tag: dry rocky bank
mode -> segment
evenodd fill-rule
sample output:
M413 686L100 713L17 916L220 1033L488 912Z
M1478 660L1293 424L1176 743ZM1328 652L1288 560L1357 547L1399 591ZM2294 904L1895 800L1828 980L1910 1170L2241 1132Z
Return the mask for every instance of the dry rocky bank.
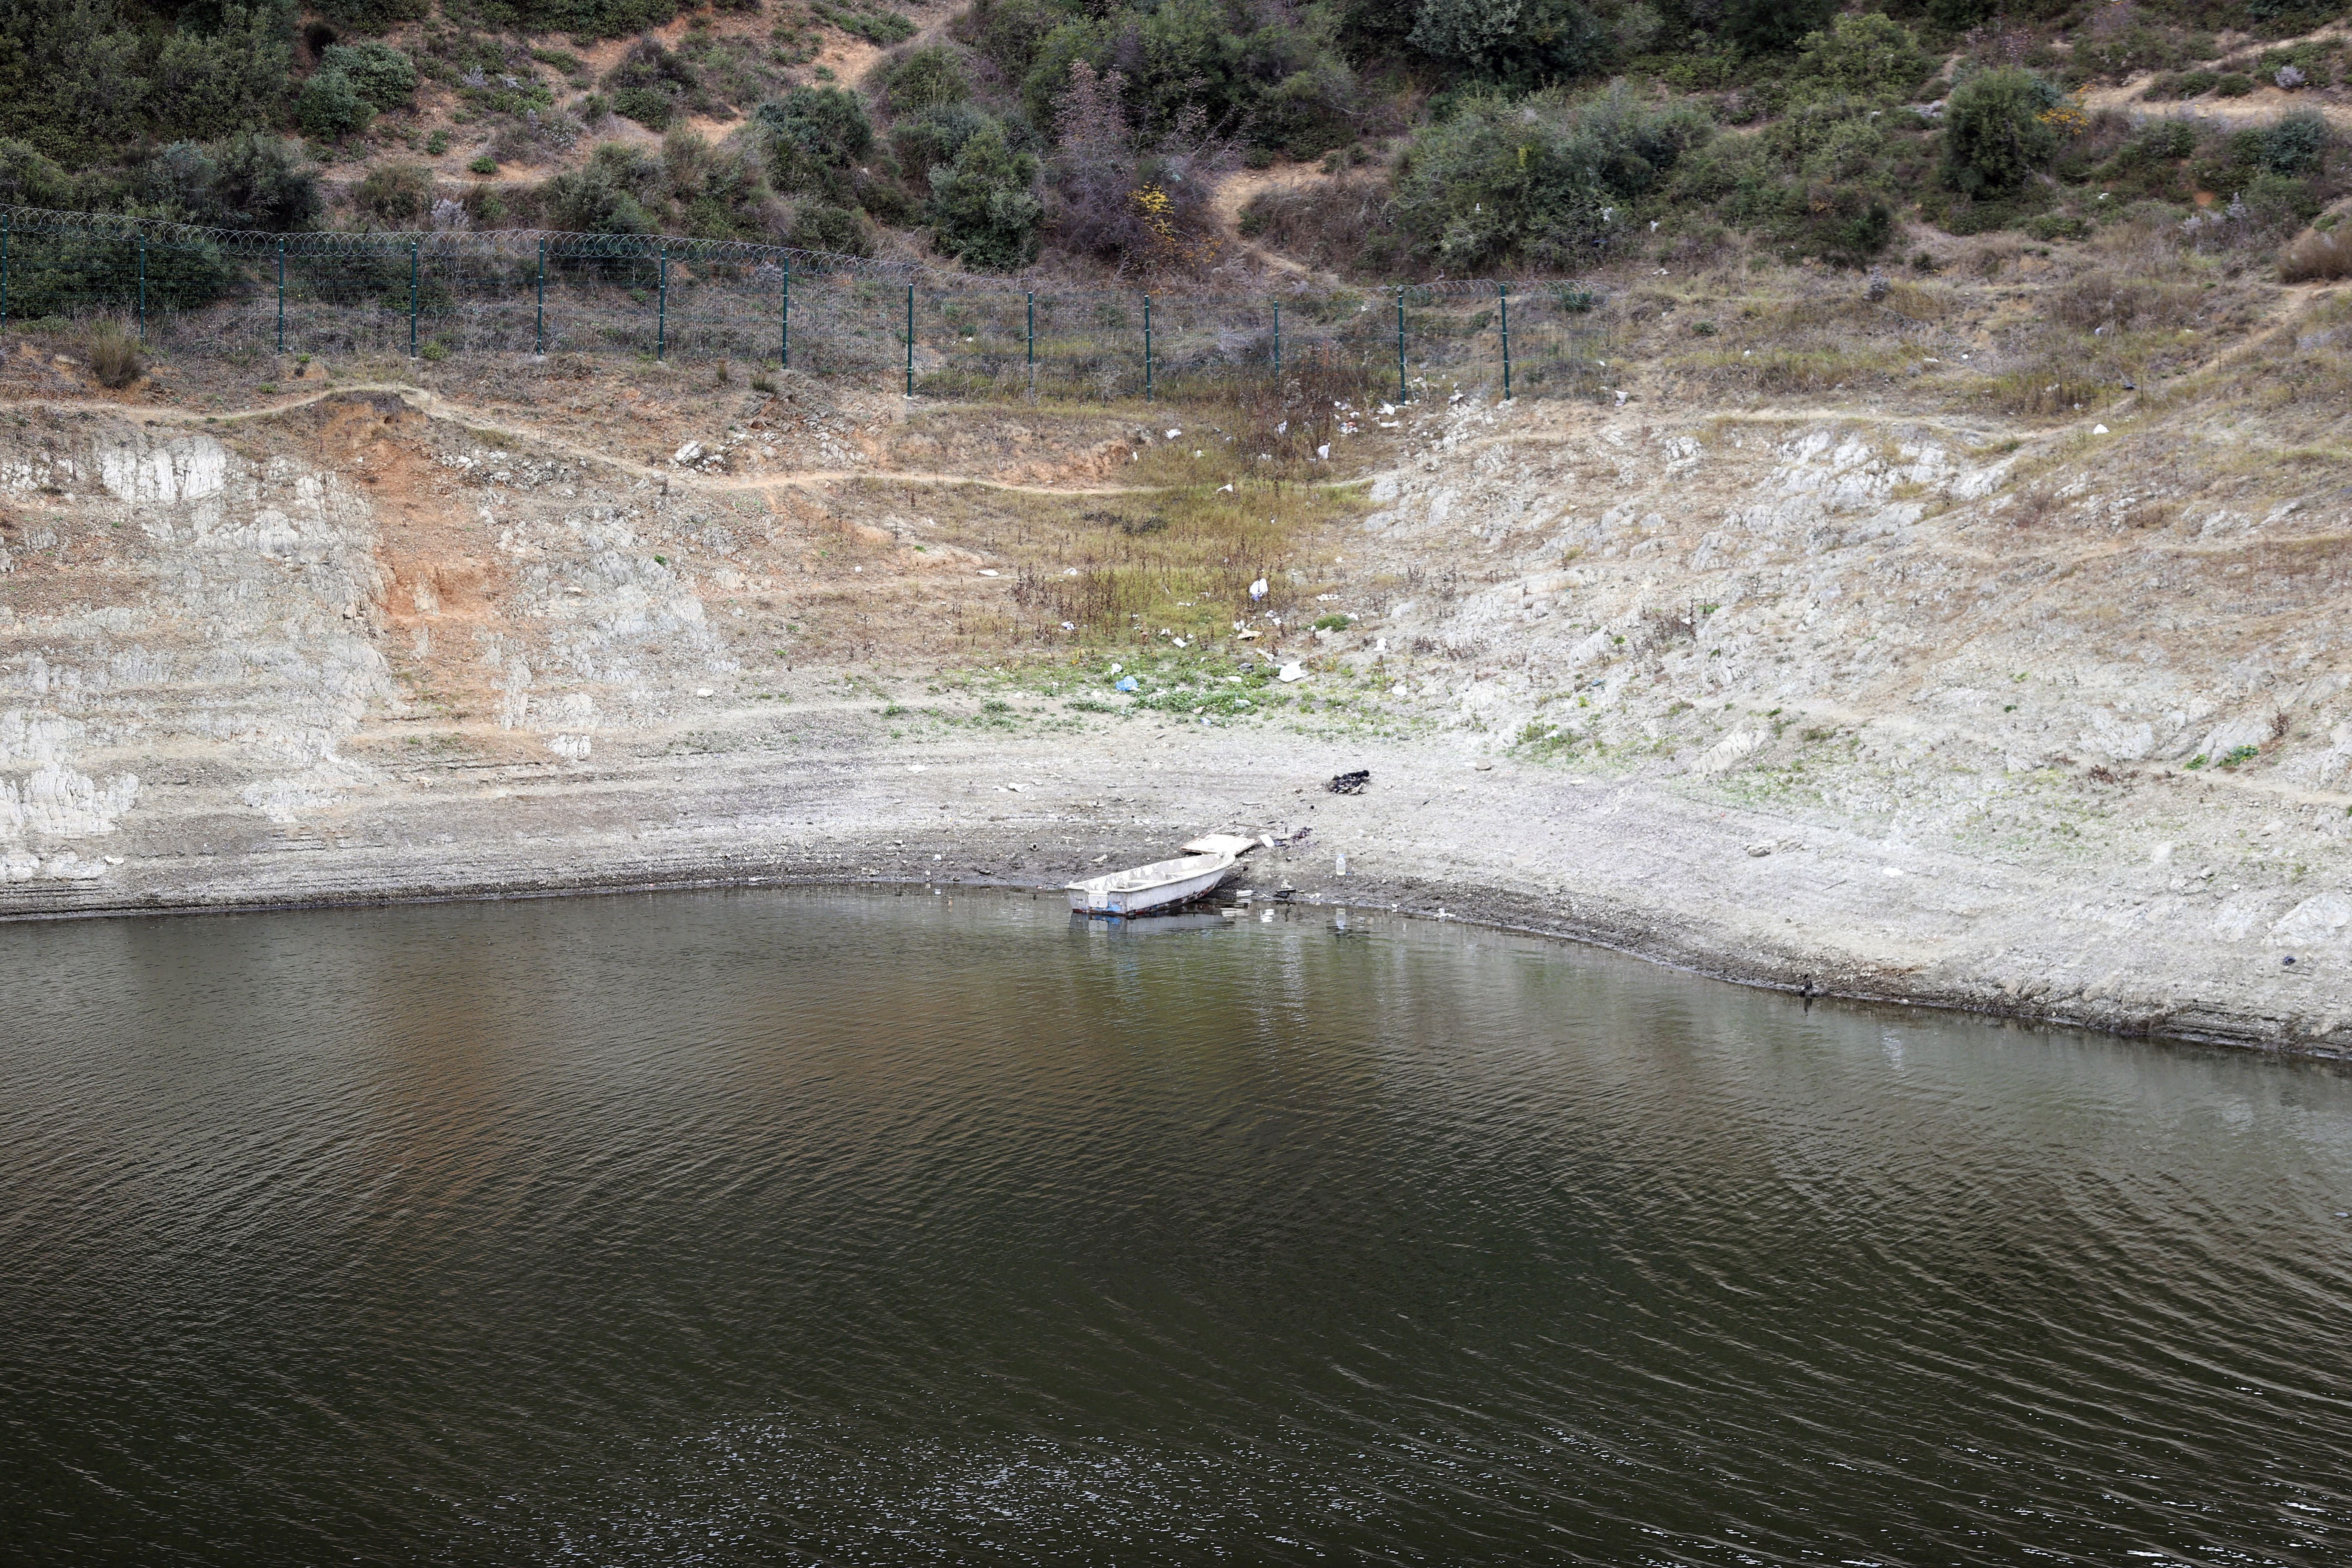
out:
M2352 1047L2352 670L2339 644L2348 546L2336 460L2249 461L2260 430L2208 408L2027 429L1905 411L1462 403L1416 409L1339 455L1362 479L1308 574L1349 627L1261 637L1310 668L1297 706L1234 720L1104 689L1132 643L1090 654L1011 632L1045 523L1010 503L1115 489L1150 444L1130 420L861 404L794 383L641 414L578 389L462 405L417 388L352 389L226 418L146 403L26 395L0 413L0 917L23 918L692 883L825 879L1049 885L1213 827L1315 831L1250 878L1315 898L1554 931L1732 978L2333 1056ZM1363 796L1329 795L1321 781L1356 766L1373 773Z

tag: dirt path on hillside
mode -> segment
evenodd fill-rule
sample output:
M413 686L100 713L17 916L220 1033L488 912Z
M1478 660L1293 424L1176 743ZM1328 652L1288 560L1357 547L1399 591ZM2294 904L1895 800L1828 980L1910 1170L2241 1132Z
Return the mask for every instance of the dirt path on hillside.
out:
M1265 170L1233 170L1221 177L1210 200L1225 242L1273 272L1336 288L1340 280L1333 274L1308 267L1290 258L1263 247L1241 234L1239 225L1243 211L1257 195L1277 186L1293 185L1325 178L1313 164L1282 164Z

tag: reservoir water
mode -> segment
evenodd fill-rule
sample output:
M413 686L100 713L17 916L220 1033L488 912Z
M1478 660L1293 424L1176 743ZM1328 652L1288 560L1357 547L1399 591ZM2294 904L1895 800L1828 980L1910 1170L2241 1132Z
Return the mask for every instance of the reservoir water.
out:
M0 927L0 1563L2345 1563L2352 1553L2352 1081L2310 1064L1760 995L1560 944L1319 909L1091 929L1025 896L791 890Z

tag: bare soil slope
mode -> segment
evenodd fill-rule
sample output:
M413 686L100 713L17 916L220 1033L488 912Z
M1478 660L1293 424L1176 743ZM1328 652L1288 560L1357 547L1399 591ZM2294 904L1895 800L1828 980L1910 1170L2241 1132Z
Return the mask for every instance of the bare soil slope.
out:
M28 915L791 877L947 879L1044 886L1213 826L1308 835L1252 879L1345 900L1558 930L1742 979L2336 1054L2352 1028L2352 680L2339 626L2352 556L2338 401L2281 396L2331 304L2294 300L2156 398L2044 422L1958 411L1925 394L1822 402L1693 396L1714 369L1660 358L1602 404L1434 400L1364 422L1320 487L1248 481L1225 497L1211 435L1172 440L1119 413L938 408L785 380L775 395L651 372L486 389L352 386L237 417L163 401L77 396L45 366L0 424L0 913ZM1038 595L1108 540L1148 563L1160 509L1182 500L1280 510L1277 613L1102 633L1055 624ZM1374 773L1366 795L1331 796L1321 781L1358 765ZM1260 659L1301 668L1297 682L1234 684Z

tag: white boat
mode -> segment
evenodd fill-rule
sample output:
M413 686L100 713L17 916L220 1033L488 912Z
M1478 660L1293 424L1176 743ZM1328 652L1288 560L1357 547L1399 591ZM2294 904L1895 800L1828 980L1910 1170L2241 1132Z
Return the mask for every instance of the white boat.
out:
M1230 850L1187 856L1066 884L1072 910L1090 914L1124 916L1173 907L1210 892L1232 871L1239 858Z

